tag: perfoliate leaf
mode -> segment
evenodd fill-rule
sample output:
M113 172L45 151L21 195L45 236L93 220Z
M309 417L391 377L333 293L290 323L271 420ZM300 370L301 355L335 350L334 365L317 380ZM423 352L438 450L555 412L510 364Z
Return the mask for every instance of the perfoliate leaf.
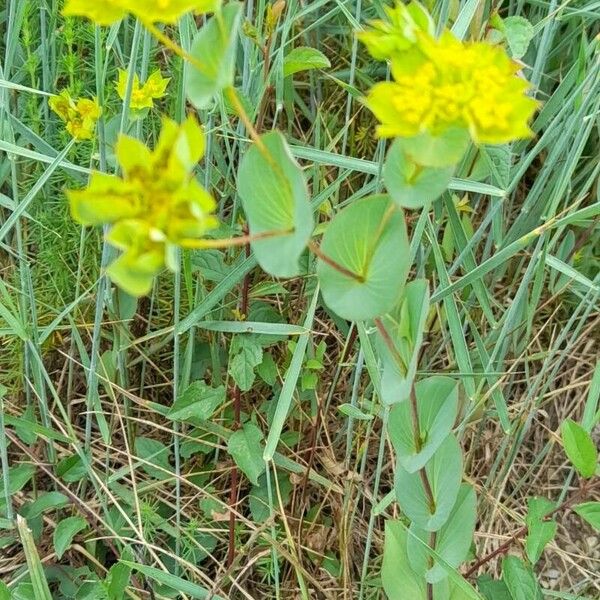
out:
M571 419L567 419L561 426L561 435L563 442L565 452L575 468L583 478L591 478L595 473L598 460L598 451L589 433L578 424Z
M320 51L314 48L308 47L296 47L284 58L283 71L285 77L303 71L314 69L322 69L331 67L329 59Z
M63 519L58 523L53 535L53 543L57 558L60 560L65 552L70 546L75 535L87 527L87 523L85 519L79 516L74 516Z
M595 528L595 529L600 530L600 502L591 501L577 505L573 509L577 514Z
M260 429L255 425L251 423L245 423L243 428L234 432L228 441L228 452L237 465L254 485L258 485L259 476L265 471L265 462L263 459L263 435Z
M298 275L300 271L298 261L310 238L314 226L313 215L309 200L307 186L303 172L292 156L284 136L279 132L274 131L261 136L262 148L255 144L243 156L238 173L238 189L248 220L251 236L268 236L261 239L255 239L251 244L258 262L265 271L276 277L292 277Z
M550 513L555 506L553 502L545 498L531 497L528 501L528 513L526 519L528 530L526 541L526 549L527 555L531 563L534 564L538 561L546 545L554 538L558 526L554 520L545 520L546 515Z
M242 5L238 2L231 2L226 5L220 14L211 18L200 30L195 36L191 49L191 54L196 62L187 70L186 91L189 100L196 108L203 109L209 107L215 95L234 84L235 60L239 28L241 23Z
M386 404L394 404L408 398L414 380L427 317L429 310L429 288L427 280L423 279L410 281L404 288L400 301L391 312L381 317L381 321L389 337L388 343L383 339L381 331L377 330L376 345L383 367L381 381L381 389L382 401ZM389 340L393 344L394 350L388 347ZM398 358L403 364L398 364Z
M403 140L404 152L416 163L425 167L433 167L441 169L452 167L458 163L468 148L469 142L469 132L463 128L458 127L448 129L442 133L435 135L426 132Z
M369 421L374 419L373 415L362 412L359 408L348 403L345 403L339 406L338 405L338 410L343 414L358 420Z
M438 531L447 521L455 504L460 488L462 477L462 454L461 449L454 435L450 434L437 450L425 467L433 496L433 506L430 502L419 472L409 473L399 464L397 468L395 479L395 489L398 502L402 510L411 521L419 528L428 531Z
M393 406L389 416L388 433L397 455L399 463L403 468L412 473L423 467L430 459L447 437L452 429L456 417L458 404L458 386L456 381L450 378L442 376L433 376L418 382L415 386L415 390L417 401L417 409L421 431L421 444L415 442L412 424L411 408L408 399Z
M457 500L450 516L445 524L438 532L436 536L435 551L450 567L457 568L467 557L472 541L477 516L476 509L476 497L474 489L469 484L463 484L460 489ZM433 583L440 582L448 576L443 566L434 561L434 565L430 567L430 556L425 547L413 536L409 536L407 545L409 560L414 571L419 574L423 574L427 582ZM413 522L410 528L411 532L422 541L428 544L430 533L417 527Z
M503 579L510 593L513 600L543 600L543 595L540 587L532 570L521 560L517 557L512 555L504 558L502 563Z
M447 188L454 170L454 166L440 167L434 167L420 166L410 159L404 150L404 140L399 138L394 141L388 152L383 171L384 181L389 194L398 205L408 209L418 209L428 207L432 201L439 197Z
M408 533L405 526L400 521L385 520L385 537L383 559L381 574L383 588L389 600L424 600L426 596L426 585L423 577L418 577L411 567L407 553L407 543Z
M407 277L409 266L409 247L403 212L387 195L376 195L356 201L338 213L328 226L321 244L321 251L326 258L333 262L335 267L323 258L318 261L317 272L326 304L342 318L354 321L366 320L380 316L391 310L399 298Z

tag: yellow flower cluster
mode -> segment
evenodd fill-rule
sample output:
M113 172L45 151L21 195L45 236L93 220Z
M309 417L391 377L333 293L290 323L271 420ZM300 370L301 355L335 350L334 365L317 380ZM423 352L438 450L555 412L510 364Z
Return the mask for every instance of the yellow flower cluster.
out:
M131 14L143 21L154 23L158 22L165 23L176 23L182 15L192 11L199 13L213 12L219 9L222 0L67 0L63 12L64 16L83 16L100 25L110 25L124 18L127 14Z
M95 98L93 100L82 98L76 100L71 97L67 90L63 90L59 95L51 97L49 101L49 106L60 118L66 125L67 130L76 141L87 140L92 138L94 134L97 122L101 115L102 110Z
M176 271L176 248L197 239L219 224L213 213L216 207L214 199L197 181L191 172L204 154L205 142L202 130L195 118L189 117L181 126L165 117L159 141L153 152L140 141L126 136L120 137L115 151L123 173L122 177L94 172L87 189L68 192L73 219L84 225L112 225L107 237L110 243L124 252L110 265L108 272L115 283L132 295L139 296L150 292L153 278L165 266Z
M137 110L141 110L153 108L154 104L154 100L164 97L170 78L163 78L159 69L150 75L145 83L141 86L138 74L134 74L134 78L130 102L130 108ZM119 70L119 78L117 82L117 92L122 100L125 100L128 76L127 70Z
M450 129L460 128L468 131L475 142L497 144L531 136L528 123L537 106L537 102L526 94L530 84L518 76L519 66L509 58L503 48L482 42L461 42L448 29L436 40L427 21L419 16L425 11L413 1L408 7L399 4L392 14L395 20L384 27L378 22L373 30L363 35L363 39L371 52L378 58L390 59L394 81L378 83L370 91L366 102L381 123L377 132L383 137L411 137L424 133L440 136Z

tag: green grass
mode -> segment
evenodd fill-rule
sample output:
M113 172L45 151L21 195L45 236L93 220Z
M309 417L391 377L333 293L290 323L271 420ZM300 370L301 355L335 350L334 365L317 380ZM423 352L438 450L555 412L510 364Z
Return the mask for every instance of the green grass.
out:
M0 382L7 389L1 402L0 578L18 598L31 598L41 559L53 598L99 597L98 586L119 558L137 565L125 597L193 597L205 588L224 598L383 598L379 575L384 516L400 514L394 502L383 502L392 488L394 466L378 400L379 371L366 326L342 322L317 301L314 268L292 281L273 282L238 250L183 253L181 273L160 275L151 296L136 303L111 289L100 273L110 254L98 230L82 230L70 218L63 188L84 186L89 168L115 171L111 148L118 131L126 127L126 113L114 89L118 67L146 73L159 66L171 80L168 97L144 119L134 123L129 133L154 144L163 112L179 119L189 110L182 92L182 65L130 18L117 29L98 29L83 20L64 20L58 0L5 0L0 9ZM594 420L598 407L600 296L598 214L600 75L598 60L599 3L591 0L564 3L522 0L501 4L502 15L524 15L535 25L535 37L523 61L523 74L536 84L541 107L533 126L535 138L499 149L472 148L456 174L451 190L428 214L409 213L413 274L431 279L434 309L420 373L447 373L462 380L462 435L467 477L477 488L479 517L473 551L478 558L495 549L523 525L529 496L540 495L561 502L580 487L557 440L560 423L566 418ZM381 173L385 144L375 139L375 121L357 96L386 75L386 66L371 60L352 35L356 25L382 14L384 2L373 0L290 0L275 35L266 92L261 49L245 37L237 61L237 84L251 107L265 106L264 127L283 130L306 171L313 201L323 222L348 202L383 188ZM234 321L246 280L251 321L299 324L312 332L291 348L290 337L261 337L261 348L272 357L273 379L258 374L250 390L242 394L242 420L253 420L264 434L270 468L255 488L242 476L237 505L230 507L232 462L226 451L233 427L232 380L227 368L233 334L204 329L202 321ZM598 536L565 513L559 515L559 533L536 568L550 598L600 598ZM245 133L222 100L201 116L208 138L207 154L197 173L217 199L224 224L236 228L241 215L234 174L249 143ZM46 95L66 87L75 95L101 97L104 113L97 140L68 147L63 161L54 161L70 144L60 122L48 112ZM164 416L174 400L196 379L228 389L226 402L209 422L179 425ZM490 2L438 0L426 3L465 36L480 38L490 14ZM318 47L331 59L332 69L298 74L292 81L282 79L282 55L299 45ZM61 560L55 557L52 537L59 521L77 514L88 522ZM68 506L51 506L30 518L31 505L52 490L67 495ZM166 33L188 48L197 24L188 16ZM376 418L367 422L346 417L336 409L347 402ZM267 1L253 0L251 20L260 29ZM230 513L235 514L234 561L227 567ZM8 522L15 513L25 516L33 537ZM496 575L500 567L494 559L481 571ZM316 357L323 368L309 368Z

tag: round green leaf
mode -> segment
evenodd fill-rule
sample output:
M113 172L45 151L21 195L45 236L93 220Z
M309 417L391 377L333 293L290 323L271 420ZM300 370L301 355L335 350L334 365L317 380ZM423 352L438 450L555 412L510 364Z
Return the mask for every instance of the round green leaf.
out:
M227 448L228 452L237 465L254 485L258 485L260 476L265 470L265 462L263 458L263 435L260 429L252 423L245 423L243 428L235 431L229 439Z
M454 165L460 161L467 149L470 139L468 130L456 127L448 129L444 132L435 136L426 132L411 138L406 138L403 142L403 146L407 154L419 165L431 167L448 167Z
M259 264L268 273L277 277L292 277L298 275L300 271L298 261L310 238L314 225L313 215L309 200L307 187L303 172L292 156L284 136L280 132L275 131L262 135L261 139L268 154L255 144L246 153L242 159L238 174L238 190L243 203L252 236L273 233L273 236L255 240L251 244Z
M404 140L398 137L390 147L383 170L384 181L387 189L393 200L401 206L410 209L419 209L427 206L447 189L454 170L454 166L438 167L424 167L417 164L409 158L404 149Z
M419 540L428 544L431 533L418 527L414 523L410 525L410 530L414 535L408 536L407 549L410 563L414 571L424 576L428 583L438 583L447 577L447 566L457 568L467 557L472 541L477 516L476 509L476 496L473 487L464 483L460 488L457 500L448 520L436 535L435 552L445 562L446 566L436 562L430 567L430 554L425 546Z
M375 195L355 202L337 214L328 227L322 240L321 252L348 273L342 272L320 258L317 271L325 303L342 318L355 321L367 320L381 315L391 310L398 300L407 278L409 267L409 246L403 212L387 195Z
M435 505L431 506L419 472L409 473L399 464L395 479L395 488L397 500L406 516L418 527L427 531L438 531L447 521L456 501L462 478L462 455L460 447L454 435L450 434L440 446L425 468L433 495Z
M209 107L215 95L227 87L232 86L234 81L236 49L242 14L242 4L238 2L231 2L224 7L219 15L214 16L199 30L193 41L190 54L198 62L191 65L187 71L186 84L186 92L190 101L196 108L203 109Z
M423 467L431 458L444 441L452 429L456 417L458 405L458 389L457 382L450 378L442 376L433 376L418 382L415 386L415 390L417 401L417 409L421 431L421 444L418 450L414 438L412 423L411 408L408 400L394 405L390 413L388 432L398 458L399 464L406 470L412 473Z

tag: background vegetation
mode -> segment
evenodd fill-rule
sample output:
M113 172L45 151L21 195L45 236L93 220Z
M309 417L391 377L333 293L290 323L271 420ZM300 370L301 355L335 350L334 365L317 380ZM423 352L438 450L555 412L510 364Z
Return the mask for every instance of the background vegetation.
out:
M378 399L368 373L376 369L372 349L355 326L332 315L315 295L314 269L307 256L305 276L284 282L264 276L244 249L185 251L180 275L162 274L151 295L137 302L105 287L101 231L79 228L71 219L62 189L84 186L90 168L115 165L112 150L121 121L122 103L116 91L119 69L133 68L144 78L157 67L170 79L167 96L148 114L126 125L130 132L153 145L163 112L179 120L186 112L181 62L131 19L114 28L98 29L85 20L62 18L58 0L0 0L0 459L0 576L14 598L34 598L43 567L53 598L200 597L200 588L227 598L383 598L380 574L384 517L399 515L392 498L394 463L378 414ZM493 14L527 17L535 29L522 66L543 104L533 124L535 139L489 150L470 149L447 193L423 216L408 214L412 237L413 275L431 280L433 308L419 372L457 376L475 398L477 410L461 424L467 481L477 488L478 518L471 563L500 550L469 576L499 574L501 555L520 553L529 497L536 495L557 502L558 533L534 568L548 598L600 598L600 544L597 532L570 513L568 499L600 500L596 478L583 488L560 443L559 428L568 417L592 426L598 422L600 302L598 214L600 83L598 40L600 3L591 0L439 1L428 2L438 22L465 27L474 39L487 36ZM385 3L375 0L290 0L287 4L248 0L235 82L259 129L281 128L306 172L322 222L353 200L382 189L381 169L387 144L376 141L374 116L360 104L361 93L387 76L385 64L371 60L353 34L370 18L381 17ZM249 142L225 100L200 115L209 141L199 178L217 199L225 231L243 232L235 174ZM47 106L47 94L67 87L73 96L99 97L104 113L97 140L68 148L69 136ZM271 471L264 472L263 447L277 404L292 400ZM292 74L284 59L295 47L317 47L330 61ZM200 22L188 16L166 32L187 48ZM244 436L234 435L236 397L240 402ZM261 331L248 333L244 320L265 324ZM298 326L310 329L310 335L298 336ZM14 528L16 513L27 521Z

